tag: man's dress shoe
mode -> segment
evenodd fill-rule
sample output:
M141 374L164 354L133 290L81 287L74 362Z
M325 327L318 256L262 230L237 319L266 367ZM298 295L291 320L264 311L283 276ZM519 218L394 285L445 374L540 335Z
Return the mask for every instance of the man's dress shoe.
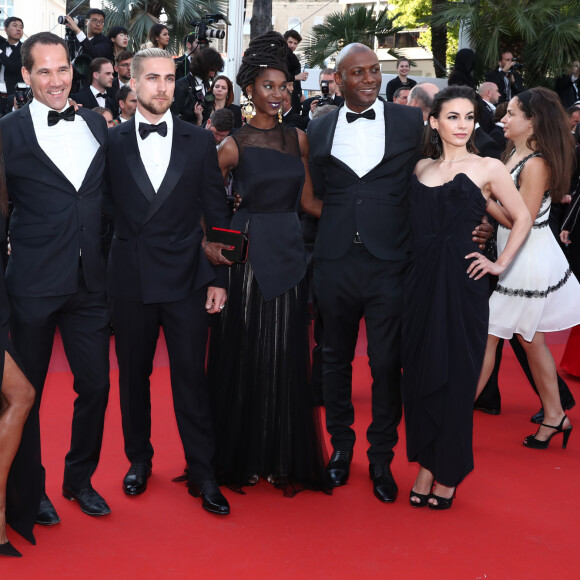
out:
M387 503L391 503L396 500L398 492L398 487L394 479L389 466L385 466L378 464L370 464L369 469L370 477L373 482L373 494L381 501Z
M476 401L474 405L474 410L480 411L489 414L494 415L498 415L502 412L500 407L495 408L479 403Z
M326 469L331 485L335 487L345 485L348 481L353 454L352 450L335 450L334 450L326 468Z
M40 501L39 508L36 520L37 524L48 526L54 525L59 523L60 519L52 503L46 494L47 493L43 493Z
M123 480L123 490L126 495L130 495L132 496L141 494L146 491L148 478L151 476L151 466L146 463L132 463L130 468L125 476Z
M226 515L230 513L230 507L228 502L221 492L216 482L212 480L205 480L207 481L201 482L199 486L191 482L188 483L188 488L189 494L195 497L202 496L202 507L207 511L219 515Z
M65 498L72 501L75 500L79 503L80 509L85 513L92 516L101 516L108 515L111 511L103 497L91 487L92 486L78 490L73 490L63 486L62 494Z
M544 422L544 411L543 406L536 414L531 417L531 422L536 424L540 424ZM572 399L563 404L563 410L566 411L572 409L575 405L575 401L576 400Z

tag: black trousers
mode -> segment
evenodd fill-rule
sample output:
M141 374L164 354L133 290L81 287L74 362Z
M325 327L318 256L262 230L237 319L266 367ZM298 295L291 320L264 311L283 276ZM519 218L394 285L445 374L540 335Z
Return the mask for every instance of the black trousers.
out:
M214 443L210 404L205 371L205 357L208 332L208 319L205 309L206 289L203 288L184 300L167 303L145 304L112 297L111 302L117 356L119 367L119 383L123 433L127 458L132 462L151 463L154 451L151 442L151 415L150 378L160 327L163 327L169 358L172 393L177 424L191 478L195 483L214 478L212 463L214 451Z
M9 295L12 310L10 324L11 338L24 366L27 375L37 392L36 403L28 418L23 438L34 437L40 450L39 408L51 356L56 326L60 331L65 352L74 380L73 387L77 395L73 411L70 449L65 458L64 483L67 487L77 490L88 487L100 457L105 415L109 393L109 354L110 332L108 327L109 315L104 292L88 292L81 269L79 269L79 290L73 295L35 298Z
M354 421L354 408L352 402L352 366L361 318L365 317L369 362L373 379L372 388L372 421L366 433L369 444L368 455L370 463L390 464L394 454L393 449L398 440L397 428L402 415L402 408L400 388L401 368L400 352L403 282L407 262L392 262L379 260L371 255L362 244L354 243L347 254L336 260L314 260L314 288L324 327L323 358L323 388L327 427L333 447L340 450L352 449L356 436L351 426Z

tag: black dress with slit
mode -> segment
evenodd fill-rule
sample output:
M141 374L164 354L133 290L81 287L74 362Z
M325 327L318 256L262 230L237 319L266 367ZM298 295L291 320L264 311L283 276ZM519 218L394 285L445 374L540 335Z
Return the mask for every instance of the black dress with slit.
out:
M413 238L412 260L405 288L402 346L403 368L402 391L405 414L408 458L431 471L440 484L451 487L457 486L473 468L472 436L474 399L486 345L488 324L488 281L486 276L478 280L470 279L466 271L469 265L466 255L480 250L472 239L472 232L485 212L486 201L478 187L464 174L457 174L453 180L437 187L424 186L414 176L409 197Z
M24 436L10 470L7 483L6 512L7 523L17 532L32 543L36 544L33 532L33 528L37 517L41 494L44 487L44 472L41 465L40 450L34 439ZM9 354L24 373L23 367L9 337L9 326L10 308L4 284L4 273L0 271L0 382L4 374L5 353ZM0 231L5 232L4 218L0 217ZM0 383L0 393L2 388Z
M305 252L298 212L305 174L296 129L281 124L270 130L261 130L246 124L233 137L239 152L238 166L233 172L235 189L243 199L232 220L231 229L249 232L249 261L231 266L227 303L223 312L215 317L211 332L208 366L208 380L212 397L216 446L215 465L217 482L237 489L256 482L259 477L267 479L290 496L303 489L327 490L324 468L325 459L317 409L313 404L309 382L308 295Z

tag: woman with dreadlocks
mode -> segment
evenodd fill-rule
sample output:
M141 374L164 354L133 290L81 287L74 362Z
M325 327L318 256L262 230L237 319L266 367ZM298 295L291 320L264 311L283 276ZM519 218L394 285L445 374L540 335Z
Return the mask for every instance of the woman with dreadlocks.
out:
M248 262L231 266L227 306L212 329L208 375L213 396L216 443L216 475L219 482L238 490L263 478L284 490L284 495L291 496L302 489L327 490L324 474L325 459L318 421L309 385L308 298L305 252L298 213L300 208L319 217L322 203L314 198L308 167L308 145L305 133L280 123L282 102L287 92L288 73L285 67L286 43L280 34L271 32L253 40L245 53L236 80L249 101L245 108L246 124L222 143L217 155L224 177L233 172L235 189L242 198L231 224L232 229L247 232L250 240Z

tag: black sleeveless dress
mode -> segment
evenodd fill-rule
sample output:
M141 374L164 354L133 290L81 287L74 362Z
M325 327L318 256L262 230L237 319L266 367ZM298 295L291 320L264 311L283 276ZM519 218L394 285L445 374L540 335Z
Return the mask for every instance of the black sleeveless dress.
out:
M6 521L17 532L32 543L36 544L33 532L41 496L44 485L44 472L41 465L40 450L34 439L25 434L30 430L26 430L10 470L7 483L6 510ZM4 273L0 271L0 383L4 374L5 353L9 354L24 373L23 367L15 350L9 338L9 326L10 308L4 284ZM4 218L0 216L0 232L6 231ZM3 388L0 384L0 393Z
M218 483L237 489L257 481L258 477L266 478L290 496L303 489L326 490L324 466L325 460L317 410L314 406L309 382L308 295L305 252L298 213L304 178L304 172L296 129L280 125L270 130L261 130L246 124L233 137L239 149L239 163L233 172L235 189L243 199L232 220L231 228L249 232L249 261L231 266L227 306L212 326L208 366L208 378L212 396L216 445L215 466Z
M473 468L472 434L474 397L487 341L489 283L486 276L476 281L468 277L466 255L479 250L472 238L472 232L485 213L486 201L478 187L464 174L458 174L453 180L437 187L424 186L414 176L409 196L413 237L412 262L406 283L402 346L403 368L402 391L405 414L408 458L431 471L440 484L451 487L458 485Z

